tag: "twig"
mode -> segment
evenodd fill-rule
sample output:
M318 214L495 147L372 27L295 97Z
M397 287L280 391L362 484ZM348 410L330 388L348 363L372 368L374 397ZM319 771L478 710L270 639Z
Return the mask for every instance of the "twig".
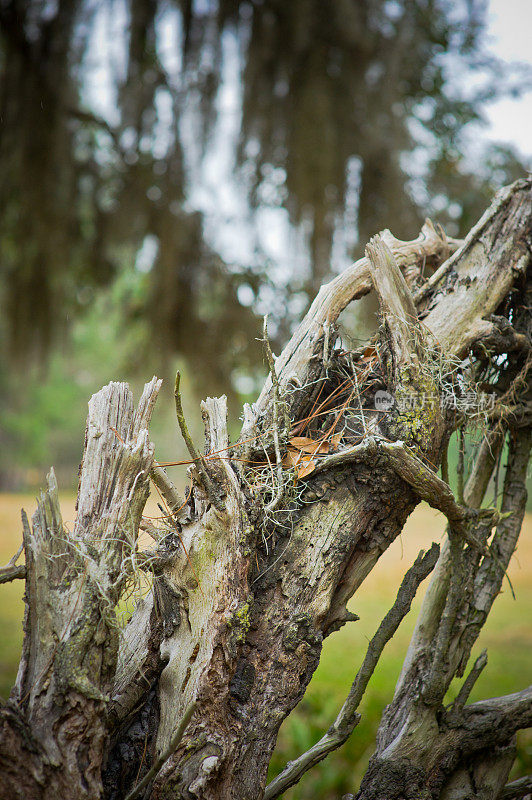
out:
M81 122L91 125L95 125L106 131L110 136L121 155L123 158L124 152L120 142L120 132L111 126L104 118L84 109L76 107L65 106L64 111L71 116L77 119Z
M158 542L164 538L164 534L159 531L149 520L142 519L139 525L139 528L148 534L154 541Z
M473 687L488 662L487 651L485 648L475 662L471 670L462 685L456 697L449 710L449 714L452 715L462 710L466 703Z
M440 551L439 546L435 542L427 553L420 552L415 562L405 575L400 587L394 604L381 623L369 645L362 665L357 674L346 699L334 723L320 740L306 752L288 764L284 771L271 781L264 792L264 800L273 800L299 781L304 773L344 743L357 725L360 718L357 709L386 644L393 637L399 625L410 609L412 601L420 584L433 569L438 559Z
M22 542L19 548L13 557L9 560L5 566L0 568L0 584L12 581L18 579L24 579L26 576L26 567L24 564L16 565L16 562L20 556L23 550L23 544Z
M323 325L324 336L323 351L323 363L326 370L330 366L329 351L330 328L332 328L328 322L324 322Z
M353 378L360 411L361 419L364 431L364 435L367 436L368 431L361 397L358 383L358 379L356 370L354 366L352 355L350 353L350 364Z
M394 604L384 618L370 643L363 663L354 681L346 701L340 712L339 718L347 718L358 707L386 643L392 638L402 620L408 612L420 584L432 571L439 557L440 549L438 544L434 543L427 552L421 551L418 555L414 563L406 573L402 581Z
M177 418L181 433L193 462L199 462L203 461L202 457L196 449L192 439L190 435L182 407L182 403L180 391L180 373L178 370L176 374L174 394L176 413Z
M176 514L177 511L183 507L183 500L180 496L175 486L163 468L158 463L154 462L150 475L154 483L161 493L168 504L172 514Z
M449 476L448 453L448 442L447 445L444 449L442 454L441 465L441 475L442 479L445 483L449 485Z
M129 793L124 800L133 800L138 797L146 787L156 776L167 761L175 751L196 708L196 703L192 703L187 709L177 729L168 746L155 761L150 769L143 778Z
M464 501L464 467L465 445L463 427L460 427L458 432L459 442L458 454L457 473L457 492L458 502L463 505Z
M162 554L155 550L137 551L136 558L137 564L139 569L156 576L160 575L172 565L175 563L176 557L175 551Z
M497 508L499 503L499 481L501 461L502 450L498 455L496 462L494 475L493 482L494 486L493 503L493 507Z
M279 505L282 499L284 491L283 471L279 437L279 412L280 396L279 385L273 355L268 337L267 328L267 314L264 318L263 329L263 336L264 350L269 367L272 381L273 391L273 435L276 461L277 483L277 489L274 497L265 508L265 512L269 513L275 510Z
M1 568L0 569L0 584L9 582L18 579L24 579L26 576L26 568L24 564L20 565L13 565L11 566L7 565Z
M201 477L210 500L217 509L221 509L222 505L217 491L209 475L204 457L197 451L190 435L183 411L180 390L180 373L178 370L176 374L174 397L175 395L175 402L176 414L181 433L192 459Z

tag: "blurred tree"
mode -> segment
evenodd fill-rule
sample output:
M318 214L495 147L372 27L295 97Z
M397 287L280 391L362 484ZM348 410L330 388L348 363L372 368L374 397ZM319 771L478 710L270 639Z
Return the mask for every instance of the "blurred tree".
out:
M208 364L211 387L226 385L233 364L257 360L255 312L271 311L286 327L292 308L283 302L286 283L308 295L374 231L389 225L402 237L413 236L426 212L434 213L454 233L468 228L494 187L512 178L521 165L513 152L498 149L496 180L466 162L464 130L481 119L483 103L499 94L519 90L524 77L489 58L484 50L485 3L462 0L337 0L325 4L317 0L246 2L231 0L174 3L167 0L2 0L0 7L0 205L0 268L7 349L18 361L21 354L42 357L65 327L123 267L150 274L141 297L123 296L123 319L147 318L144 344L163 356L171 351ZM294 252L268 260L263 228L280 239L284 211L307 247L306 269L290 270ZM237 203L223 191L212 197L212 185L232 181ZM272 286L265 288L264 265L282 268L271 273ZM240 248L224 246L223 237L242 243Z

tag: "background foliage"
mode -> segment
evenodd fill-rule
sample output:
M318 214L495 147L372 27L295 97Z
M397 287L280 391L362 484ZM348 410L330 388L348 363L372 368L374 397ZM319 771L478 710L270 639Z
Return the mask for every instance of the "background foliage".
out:
M495 188L524 172L518 155L507 146L474 144L487 102L530 85L529 72L491 57L485 45L486 4L477 0L271 0L101 0L1 0L0 5L0 332L3 341L0 369L0 400L3 411L0 445L0 487L38 481L51 460L66 480L79 458L86 398L105 380L171 373L178 359L188 370L196 393L228 392L234 401L254 392L261 369L257 318L268 311L277 341L282 341L320 283L359 254L369 235L388 225L402 238L414 236L428 213L454 235L467 231Z

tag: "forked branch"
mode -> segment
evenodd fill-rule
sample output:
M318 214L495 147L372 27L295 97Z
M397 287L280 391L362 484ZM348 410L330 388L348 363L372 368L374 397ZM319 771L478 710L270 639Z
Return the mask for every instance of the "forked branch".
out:
M219 494L209 473L205 459L197 450L190 435L183 410L180 389L180 374L179 370L176 374L174 394L176 414L177 419L182 436L195 467L201 478L205 490L214 506L218 509L222 509L223 505L220 499Z

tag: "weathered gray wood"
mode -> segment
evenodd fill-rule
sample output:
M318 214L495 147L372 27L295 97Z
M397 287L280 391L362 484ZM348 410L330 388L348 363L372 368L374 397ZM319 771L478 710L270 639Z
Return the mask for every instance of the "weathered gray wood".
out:
M126 384L111 383L90 399L84 453L79 484L76 521L72 531L67 530L62 521L54 472L49 473L47 490L41 494L31 529L24 516L24 545L27 567L25 634L22 658L12 698L12 715L18 717L19 742L0 737L0 765L4 767L6 758L13 758L19 748L24 751L27 737L35 742L33 759L19 763L19 772L0 770L0 796L19 796L22 789L26 798L100 798L102 794L101 768L107 739L105 711L116 665L118 631L114 617L115 607L130 569L130 558L135 549L138 526L148 491L149 475L153 460L153 448L149 441L147 427L161 382L154 378L146 387L137 410L133 406L131 394ZM38 782L30 786L19 774L25 768Z
M291 380L303 385L307 378L313 357L323 344L326 330L335 324L341 312L352 302L369 293L373 287L368 259L364 256L327 284L322 287L305 317L283 350L277 361L276 366L280 386L284 389ZM423 265L439 264L458 248L463 242L444 237L428 220L417 239L410 242L399 241L388 230L381 233L385 242L392 252L401 270L407 275L417 275ZM254 435L256 422L270 406L272 385L268 378L260 396L252 409L245 410L241 440Z
M453 707L441 707L452 676L463 674L472 646L498 592L522 522L525 476L531 435L526 426L530 330L526 297L510 320L500 302L524 288L532 216L531 181L505 189L464 243L448 241L428 223L416 242L399 242L386 231L368 247L368 256L324 287L280 357L269 365L278 382L268 380L255 406L245 408L239 446L229 447L225 397L204 401L205 453L188 441L193 461L184 499L154 460L146 429L160 383L148 384L136 412L127 386L112 383L91 400L74 531L62 525L53 473L31 526L24 520L28 602L24 648L11 707L0 709L0 793L38 800L54 797L121 798L143 794L151 800L260 800L264 795L266 772L281 723L301 699L319 660L323 639L353 618L345 605L400 531L409 513L422 498L444 512L450 521L451 545L443 548L391 705L382 721L375 754L360 791L361 800L414 796L428 800L466 800L465 757L492 800L506 783L516 729L531 723L530 691L468 707L466 698L480 667L472 672ZM515 353L516 374L501 375L504 408L485 421L489 429L461 505L436 472L458 419L440 404L460 358L474 345L479 360L486 351ZM411 393L436 399L420 411L397 405L386 415L375 412L355 377L367 358L360 353L343 354L334 347L335 323L344 306L372 289L377 287L383 323L373 364L373 388L384 385L397 400ZM362 432L343 443L330 441L305 476L291 470L282 459L292 432L315 408L319 391L332 394L347 374L353 379L352 409ZM379 631L334 728L266 791L271 798L346 738L356 723L356 707L385 641L404 612L405 591L401 589L392 619ZM113 611L133 570L153 565L153 589L139 602L124 633L119 637ZM511 421L510 458L505 477L503 515L477 511ZM157 526L140 522L151 475L171 511ZM153 552L136 554L137 531L142 523L154 540ZM422 266L428 259L437 270L417 295ZM189 434L176 391L177 413L185 439ZM328 421L314 436L328 436L337 423ZM485 545L495 522L497 530L489 551Z
M525 481L531 441L530 427L510 431L510 452L503 496L502 511L490 552L481 560L469 549L464 550L455 540L444 548L423 605L392 703L384 715L378 734L377 749L361 787L360 800L371 800L389 792L392 799L417 781L420 797L441 796L441 800L476 797L496 798L502 789L512 762L514 728L505 727L508 698L496 704L501 716L500 722L491 721L499 733L490 743L486 727L481 735L479 719L475 717L475 735L472 731L471 707L462 707L475 675L475 669L449 712L443 714L442 701L453 676L463 674L473 645L500 589L504 571L515 548L524 512L526 497ZM531 186L525 182L513 187L514 192L504 191L482 222L480 240L469 237L461 252L452 257L452 267L460 277L433 299L432 307L424 321L458 355L464 352L459 346L462 341L469 347L487 323L475 316L479 301L474 296L479 288L491 314L507 290L511 277L503 267L504 260L516 276L524 273L530 262L526 242L531 219L518 217ZM489 432L481 447L466 490L466 503L479 507L502 445L504 428L499 425ZM517 247L509 254L506 250L508 231L505 219L511 219ZM475 279L476 291L464 299L466 279ZM476 539L485 540L489 531L483 524L476 524ZM510 343L525 351L518 332L513 331ZM516 324L524 324L523 330L529 332L529 321L518 316ZM483 340L497 345L497 336L487 337L481 333ZM525 365L521 386L531 380ZM494 224L501 209L507 209L504 217ZM465 771L462 762L469 758L469 768ZM442 268L440 277L452 273ZM498 271L492 274L493 264L498 264ZM497 325L497 318L491 318L491 326ZM496 749L501 758L492 757ZM395 788L391 790L392 775Z
M530 180L523 180L503 189L477 225L471 231L463 245L441 269L437 280L435 274L431 280L432 300L423 321L446 353L463 356L476 340L484 337L491 324L484 319L495 313L501 302L508 294L511 286L522 280L526 273L530 258L529 244L530 228L529 208L531 192Z
M417 320L417 312L409 289L405 279L396 263L392 252L381 236L374 236L366 247L366 257L369 262L373 285L378 296L383 316L392 340L392 349L400 364L404 365L408 363L413 355L417 359L417 336L421 337L420 346L424 342L425 336Z

